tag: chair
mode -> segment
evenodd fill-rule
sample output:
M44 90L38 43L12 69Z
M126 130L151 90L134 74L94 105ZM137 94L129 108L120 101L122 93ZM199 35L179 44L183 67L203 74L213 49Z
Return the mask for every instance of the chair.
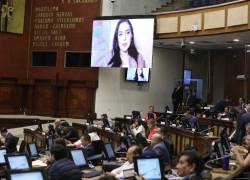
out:
M25 152L26 144L26 143L23 139L22 141L19 148L19 153L24 153Z

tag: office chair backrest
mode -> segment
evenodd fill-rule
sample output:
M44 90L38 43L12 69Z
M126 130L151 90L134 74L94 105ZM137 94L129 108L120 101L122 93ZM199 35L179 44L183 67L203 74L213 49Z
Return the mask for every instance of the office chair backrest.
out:
M92 143L95 149L95 153L97 154L101 154L103 152L104 144L103 146L103 141L101 140L95 140L97 141L92 141Z
M19 148L19 153L24 153L25 151L26 143L23 139L22 141Z

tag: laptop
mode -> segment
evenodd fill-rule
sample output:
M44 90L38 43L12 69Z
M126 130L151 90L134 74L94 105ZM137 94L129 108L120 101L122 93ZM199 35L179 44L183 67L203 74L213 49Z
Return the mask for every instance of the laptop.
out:
M116 160L116 155L111 143L104 143L104 153L107 160Z
M7 154L6 148L0 148L0 166L3 165L7 164L6 163L4 156Z
M135 170L139 176L143 177L143 179L149 179L160 180L165 179L165 177L163 172L163 168L161 162L160 163L160 158L156 157L149 158L139 157L134 159L134 164Z
M30 169L28 170L16 170L8 171L7 174L7 179L10 180L45 180L47 179L45 175L45 173L43 169Z
M14 170L28 169L32 167L31 162L29 159L28 155L26 154L8 154L4 155L4 156L6 163L7 169Z
M40 157L39 154L37 147L35 142L31 142L33 143L28 143L27 146L27 148L30 158L34 160L34 159L38 159Z
M77 167L83 170L83 169L89 169L90 167L90 165L88 163L83 149L79 148L80 149L74 149L70 150L70 155L73 161ZM101 172L95 171L96 170L92 170L88 172L85 172L83 171L83 177L88 178L95 177L101 175Z

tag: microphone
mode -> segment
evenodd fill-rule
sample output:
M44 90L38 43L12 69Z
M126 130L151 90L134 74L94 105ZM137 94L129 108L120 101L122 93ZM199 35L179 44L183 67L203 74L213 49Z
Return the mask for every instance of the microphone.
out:
M217 158L210 160L205 163L205 167L209 169L213 169L214 168L208 165L208 164L212 162L220 160L225 158L229 158L233 156L231 153L231 155L229 154L230 155L225 155L222 157Z

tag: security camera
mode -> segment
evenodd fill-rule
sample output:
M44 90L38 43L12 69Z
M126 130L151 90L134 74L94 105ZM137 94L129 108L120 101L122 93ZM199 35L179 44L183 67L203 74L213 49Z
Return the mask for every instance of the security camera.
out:
M112 2L110 3L114 3L116 1L114 0L109 0Z

